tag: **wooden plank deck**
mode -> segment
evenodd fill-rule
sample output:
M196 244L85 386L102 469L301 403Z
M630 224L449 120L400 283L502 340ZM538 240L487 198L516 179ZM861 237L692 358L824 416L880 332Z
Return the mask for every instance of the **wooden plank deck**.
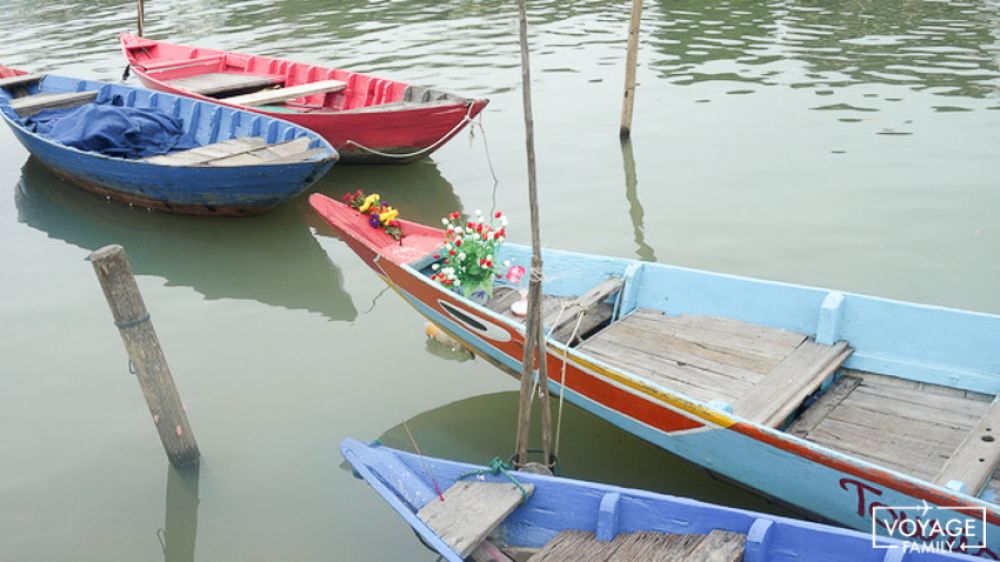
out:
M703 401L722 400L732 404L748 393L807 340L805 335L723 318L684 315L673 317L654 311L641 309L614 323L579 346L580 350L604 362L624 369Z
M263 164L287 163L307 160L325 151L321 149L308 149L312 141L307 137L301 137L287 142L268 144L260 137L243 137L201 146L193 149L156 156L146 159L148 163L172 166L241 166Z
M164 81L171 86L191 92L209 96L248 91L275 86L281 83L276 78L268 76L240 73L207 73Z
M635 562L739 562L742 558L746 540L744 534L722 531L713 531L707 535L673 534L642 532L620 534L611 541L597 541L593 533L581 531L564 531L548 542L540 551L530 558L528 562Z
M420 509L417 515L446 543L464 558L468 557L487 537L524 499L521 490L512 483L485 482L472 480L463 480L457 482L444 492L443 499L434 499ZM533 490L533 484L522 484L529 497Z
M787 432L811 441L910 475L933 481L966 438L970 434L990 408L991 396L945 387L855 371L847 371L833 386L790 425Z
M934 482L941 485L948 485L951 481L961 482L964 487L963 491L972 495L977 495L990 479L1000 465L1000 441L996 440L1000 432L1000 402L994 400L975 426L964 438L955 452L936 476Z
M25 74L21 75L16 75L0 79L0 88L10 88L18 86L25 86L39 81L45 76L40 74Z

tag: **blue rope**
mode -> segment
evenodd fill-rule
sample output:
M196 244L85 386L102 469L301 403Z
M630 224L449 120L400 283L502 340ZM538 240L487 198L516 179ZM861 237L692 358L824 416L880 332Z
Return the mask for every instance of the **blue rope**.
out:
M464 473L458 476L456 480L462 480L469 477L484 475L503 475L518 488L522 495L522 503L528 500L529 496L528 492L519 481L512 476L511 472L511 466L504 462L498 457L494 457L489 463L488 468L470 471Z
M147 314L140 318L134 320L119 322L115 322L115 325L120 329L124 329L136 326L141 324L150 320L150 316L147 312Z

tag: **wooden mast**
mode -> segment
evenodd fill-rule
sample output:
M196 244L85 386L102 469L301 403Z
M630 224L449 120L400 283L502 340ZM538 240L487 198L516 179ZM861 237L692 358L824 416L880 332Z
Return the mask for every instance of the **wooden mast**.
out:
M144 36L144 0L138 0L137 7L137 29L139 38Z
M518 0L520 50L522 71L522 94L525 124L529 198L532 240L532 258L529 282L528 309L519 402L516 454L514 463L516 467L523 467L527 462L535 365L538 365L538 384L542 414L543 462L548 465L552 464L551 447L551 413L548 402L548 381L546 363L546 341L541 316L541 296L542 266L534 143L526 7L526 0Z
M639 31L643 0L633 0L628 38L625 85L620 130L620 138L626 138L630 137L633 113Z

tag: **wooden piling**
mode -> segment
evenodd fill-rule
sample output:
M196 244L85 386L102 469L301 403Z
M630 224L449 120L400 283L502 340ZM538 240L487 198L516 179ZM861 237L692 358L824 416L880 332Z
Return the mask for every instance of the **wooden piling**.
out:
M542 420L543 458L547 466L553 462L551 444L552 435L549 402L545 336L541 311L541 284L543 267L541 253L536 167L534 147L533 120L530 81L530 71L527 27L526 0L518 0L519 33L522 73L522 96L526 137L529 201L532 239L532 257L529 283L528 310L521 380L515 460L514 465L521 468L528 462L527 457L534 383L534 375L536 364L538 369L538 383Z
M643 0L633 0L628 36L625 85L620 130L620 138L629 138L631 130L633 114L637 59L639 32Z
M94 251L89 257L111 310L113 317L142 390L169 461L177 467L198 461L200 454L183 406L124 250L121 245L109 245Z
M137 30L139 38L144 36L144 0L138 0L137 5Z

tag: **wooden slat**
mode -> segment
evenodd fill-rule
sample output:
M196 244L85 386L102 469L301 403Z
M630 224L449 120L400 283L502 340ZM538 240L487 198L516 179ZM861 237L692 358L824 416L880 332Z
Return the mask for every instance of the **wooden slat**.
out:
M583 294L546 315L543 322L550 330L550 334L558 341L565 343L573 334L579 314L592 315L601 303L621 288L623 282L620 277L611 277L603 281ZM577 332L581 333L578 328ZM582 322L586 320L586 316Z
M214 166L234 166L278 163L277 161L295 160L307 151L312 141L307 137L301 137L281 143L271 144L225 158L220 159L210 162Z
M265 147L266 143L264 139L257 137L241 137L206 145L183 151L174 152L145 159L150 163L163 165L182 166L188 166L208 164L213 161Z
M835 382L833 386L818 400L802 413L787 430L787 432L804 438L813 430L857 388L862 382L861 377L851 376L843 376Z
M326 80L259 92L244 95L222 98L226 102L240 105L253 106L265 105L271 103L276 103L316 94L340 91L347 87L346 82L335 80Z
M691 562L740 562L743 558L746 537L742 534L717 530L710 533L694 548L688 553L684 560Z
M171 86L190 92L211 96L231 92L243 91L274 86L280 83L275 77L240 73L207 73L164 81Z
M29 116L47 109L68 108L91 102L97 97L97 91L86 91L82 92L75 92L55 94L39 94L17 98L11 100L10 107L23 117Z
M961 481L965 486L965 492L975 496L980 492L1000 465L1000 401L994 401L973 429L964 438L954 453L934 479L935 483L944 485L953 480Z
M522 492L512 483L501 483L474 481L459 481L443 493L443 500L434 499L423 507L417 514L441 539L464 558L479 546L486 538L523 500ZM533 492L533 485L522 484L529 495Z
M22 86L34 83L39 81L45 76L40 74L25 74L23 75L18 75L0 79L0 88L8 88L18 86Z
M737 401L733 406L736 413L752 421L773 427L777 427L802 403L804 399L817 390L825 378L834 372L847 358L853 350L843 340L832 346L824 346L809 340L802 342L796 350L756 384L751 392Z

